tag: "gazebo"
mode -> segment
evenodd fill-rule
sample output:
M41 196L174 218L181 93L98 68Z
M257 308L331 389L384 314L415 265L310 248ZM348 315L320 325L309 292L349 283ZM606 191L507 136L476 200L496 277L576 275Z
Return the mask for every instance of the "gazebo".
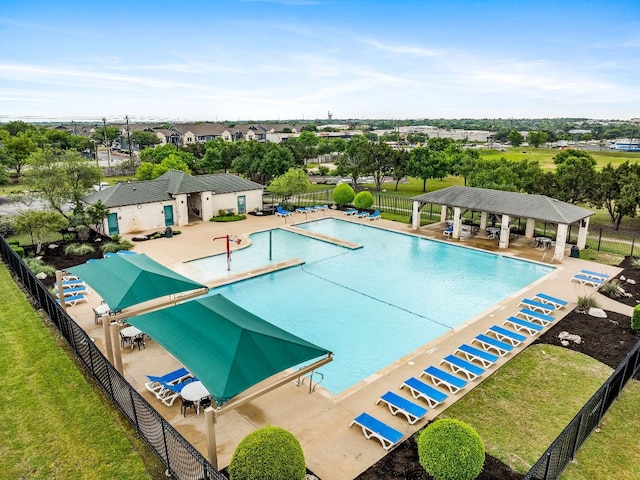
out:
M455 186L413 197L412 220L412 229L419 230L420 209L427 204L442 205L441 222L446 221L448 208L453 208L453 229L451 237L456 239L460 238L462 215L465 210L481 212L480 229L486 229L489 214L498 215L502 219L499 238L499 248L506 249L509 245L510 221L514 218L526 218L525 238L533 239L535 222L539 221L557 224L557 236L553 260L561 260L564 256L568 226L579 221L577 245L578 249L585 249L589 218L595 212L545 196L472 187Z

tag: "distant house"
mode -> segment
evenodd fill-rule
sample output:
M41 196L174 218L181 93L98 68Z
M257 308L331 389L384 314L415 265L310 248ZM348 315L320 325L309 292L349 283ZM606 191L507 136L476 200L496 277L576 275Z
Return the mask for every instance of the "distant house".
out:
M104 222L103 230L110 235L139 232L156 229L162 230L168 226L186 225L191 221L208 220L222 210L244 213L262 208L264 186L231 174L217 174L193 176L186 173L173 170L154 180L120 183L115 186L89 194L82 200L87 204L95 204L99 199L109 210L108 218Z

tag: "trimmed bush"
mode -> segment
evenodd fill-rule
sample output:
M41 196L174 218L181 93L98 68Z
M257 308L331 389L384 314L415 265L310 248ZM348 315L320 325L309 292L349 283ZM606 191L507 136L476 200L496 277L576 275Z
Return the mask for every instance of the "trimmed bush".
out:
M485 458L485 449L481 438L473 428L463 422L453 419L442 419L434 422L426 427L420 434L417 440L419 461L426 472L436 480L473 480L481 473Z
M639 304L634 307L633 313L631 319L631 329L635 331L640 330L640 304Z
M55 276L56 268L50 265L44 263L41 259L33 258L25 258L25 263L30 270L35 274L43 273L48 276Z
M25 256L24 248L20 246L16 245L10 245L11 249L15 251L21 258L24 258Z
M332 196L335 203L340 206L346 205L352 202L355 196L355 192L351 186L347 183L343 183L336 186L333 191Z
M212 222L224 223L225 222L231 222L238 221L246 219L246 215L244 214L233 214L229 215L212 217L210 220Z
M372 194L368 191L361 191L355 196L353 201L354 207L361 210L364 209L370 209L374 202L374 198Z
M306 476L306 466L303 451L297 439L289 432L279 427L269 426L255 431L245 437L236 448L231 459L228 470L230 480L304 480Z
M588 311L591 308L599 308L599 304L594 296L579 296L577 299L576 307L579 311L584 312Z
M68 245L65 249L65 254L70 255L77 255L79 256L86 255L95 251L94 247L88 244L72 244Z

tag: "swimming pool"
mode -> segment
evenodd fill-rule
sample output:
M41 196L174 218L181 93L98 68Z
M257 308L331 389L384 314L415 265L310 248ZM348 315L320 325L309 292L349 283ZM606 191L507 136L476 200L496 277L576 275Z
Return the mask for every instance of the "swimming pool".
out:
M211 293L220 293L258 316L305 339L335 352L334 361L318 370L324 374L323 387L335 394L339 393L462 323L553 270L551 267L332 218L295 225L299 228L362 244L362 248L353 250L279 229L271 232L271 262L297 257L305 261L303 265L214 289ZM232 274L269 264L269 231L251 235L252 246L232 253ZM221 255L189 263L213 278L226 275L226 257Z

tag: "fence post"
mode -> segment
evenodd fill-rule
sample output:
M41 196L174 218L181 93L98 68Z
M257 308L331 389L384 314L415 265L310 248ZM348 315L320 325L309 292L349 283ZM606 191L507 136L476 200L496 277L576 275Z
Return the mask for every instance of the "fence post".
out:
M630 253L630 257L633 257L634 248L636 235L634 234L633 233L632 240L631 249Z
M601 251L600 250L602 235L602 226L599 230L599 235L598 240L597 251Z

